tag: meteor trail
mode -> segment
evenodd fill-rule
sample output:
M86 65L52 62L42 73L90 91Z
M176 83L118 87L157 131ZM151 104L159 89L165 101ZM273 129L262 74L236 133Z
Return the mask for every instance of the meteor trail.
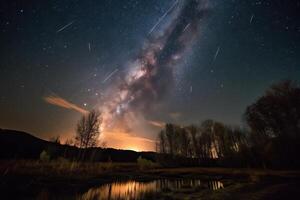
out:
M220 46L219 46L214 56L213 62L214 61L215 61L218 55L220 50Z
M178 2L178 0L176 0L170 8L165 12L163 16L161 16L157 22L151 29L148 34L149 36L161 22L167 15L176 5Z
M61 28L56 31L56 33L58 33L62 31L73 24L74 22L75 21L71 21L71 22L67 24Z
M191 23L187 24L185 28L184 28L182 32L186 31L186 28L187 30L190 25L190 24Z
M249 22L251 24L253 20L254 16L254 14L252 14L252 15Z
M112 77L118 70L119 69L116 69L108 75L102 82L103 83L104 83Z
M89 42L88 45L89 52L91 52L91 44Z

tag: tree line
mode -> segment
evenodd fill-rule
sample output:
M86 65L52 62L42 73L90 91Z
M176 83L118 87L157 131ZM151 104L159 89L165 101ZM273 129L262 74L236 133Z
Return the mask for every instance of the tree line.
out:
M175 124L167 123L164 129L159 132L156 147L158 152L175 157L178 156L185 157L197 160L199 164L214 160L220 165L225 166L237 166L285 168L300 167L300 162L297 158L300 147L300 87L294 82L287 80L273 85L255 102L246 108L244 115L244 128L230 126L214 120L205 120L199 125L180 126Z

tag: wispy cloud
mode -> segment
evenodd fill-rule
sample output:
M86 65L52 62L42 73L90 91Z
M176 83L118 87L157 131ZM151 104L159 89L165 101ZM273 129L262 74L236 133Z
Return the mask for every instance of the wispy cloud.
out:
M81 113L84 114L88 113L88 111L80 107L75 104L68 101L56 95L51 95L49 96L43 97L43 98L47 103L61 107L68 109L71 109Z
M163 128L165 125L165 123L160 121L148 120L147 119L148 124L149 124L156 127Z

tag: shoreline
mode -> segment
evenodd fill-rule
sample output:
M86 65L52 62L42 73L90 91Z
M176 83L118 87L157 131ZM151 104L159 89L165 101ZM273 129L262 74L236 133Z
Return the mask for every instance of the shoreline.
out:
M220 199L227 195L244 195L244 190L254 194L259 191L263 190L272 190L285 191L300 185L300 171L294 170L274 170L230 168L204 168L200 167L176 168L164 168L158 167L141 170L136 163L86 163L78 164L78 168L69 174L65 172L71 164L66 162L64 167L59 168L56 162L43 163L35 161L6 161L10 163L5 166L12 171L6 171L2 160L1 163L0 171L1 175L1 184L0 189L1 193L8 196L17 195L16 191L21 195L31 197L36 195L42 189L47 188L47 190L63 194L82 193L93 187L116 182L136 181L141 182L147 182L162 179L190 179L213 180L219 180L224 181L225 188L217 192L207 192L207 195L214 195L221 194ZM89 170L89 173L84 173L85 170ZM76 172L82 169L82 173ZM98 169L102 169L97 171L92 169ZM201 191L198 195L203 195ZM50 165L54 168L49 168ZM293 189L294 192L298 190Z

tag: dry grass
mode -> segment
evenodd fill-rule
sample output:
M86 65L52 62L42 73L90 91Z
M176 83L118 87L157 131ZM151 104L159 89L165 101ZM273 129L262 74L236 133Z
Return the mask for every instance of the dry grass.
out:
M109 162L103 163L79 162L74 161L70 161L63 159L60 159L52 161L47 162L28 160L22 160L0 161L0 173L3 175L7 175L11 174L16 175L23 175L46 176L95 176L100 175L107 172L118 171L130 171L135 170L138 168L136 163L113 163Z
M56 160L45 162L33 160L20 160L0 161L0 174L5 175L11 174L16 175L39 175L43 176L54 175L62 175L64 176L69 175L96 176L108 172L125 173L136 172L140 171L140 167L138 163L127 163L99 162L95 163L89 162L81 162L71 161L61 158ZM152 175L174 176L183 175L219 175L236 177L234 176L246 176L255 179L265 176L288 177L300 177L300 171L268 170L259 169L227 168L204 168L200 167L182 168L160 168L159 165L153 165L152 167L145 170L141 173Z
M298 170L270 170L258 169L236 168L210 168L195 167L191 168L181 168L159 169L155 169L149 170L150 173L157 174L162 174L171 176L174 175L183 175L187 174L200 175L214 175L237 176L261 177L266 176L287 177L299 177L300 179L300 171Z

